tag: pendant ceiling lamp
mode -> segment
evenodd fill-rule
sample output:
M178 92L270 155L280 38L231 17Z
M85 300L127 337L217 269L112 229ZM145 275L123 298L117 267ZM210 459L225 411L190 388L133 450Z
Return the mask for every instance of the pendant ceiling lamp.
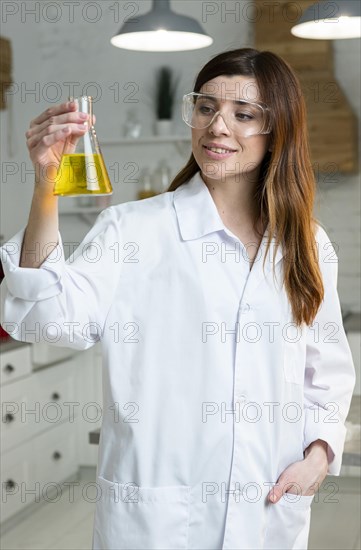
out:
M130 18L126 21L117 34L111 38L111 44L117 47L129 50L156 52L164 52L192 50L203 48L212 44L213 40L210 36L206 34L199 23L193 18L175 13L170 8L170 0L153 0L152 10L148 13Z
M340 0L333 2L323 0L312 5L307 8L296 25L291 29L291 33L296 37L310 39L328 39L332 40L337 39L344 39L357 38L361 36L361 2L358 0Z

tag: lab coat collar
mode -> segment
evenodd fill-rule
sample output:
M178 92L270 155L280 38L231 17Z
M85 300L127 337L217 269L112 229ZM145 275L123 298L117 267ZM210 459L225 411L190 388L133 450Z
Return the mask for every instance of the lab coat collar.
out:
M201 176L199 170L190 180L177 188L174 192L173 202L177 216L180 230L183 240L190 240L199 238L213 232L223 230L229 235L233 235L225 226L218 212L217 208L209 191ZM263 236L259 250L258 257L260 257L262 264L268 237L268 227ZM273 252L275 245L275 237L273 237L266 262L266 267L270 268L273 263ZM282 259L283 255L282 244L277 249L275 260L275 265Z
M190 240L199 238L215 231L223 230L224 226L212 197L200 174L199 170L189 181L183 184L174 191L174 205L177 215L180 230L183 240Z

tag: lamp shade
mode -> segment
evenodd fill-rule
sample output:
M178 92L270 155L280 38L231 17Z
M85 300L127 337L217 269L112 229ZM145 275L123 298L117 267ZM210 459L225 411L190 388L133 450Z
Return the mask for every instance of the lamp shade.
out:
M146 14L130 18L125 22L117 34L111 38L111 44L117 47L130 50L156 52L179 51L198 49L209 46L213 43L213 39L205 33L200 24L193 18L172 12L170 8L169 0L153 0L153 6L151 11Z
M361 21L360 12L361 4L359 0L340 0L333 2L324 0L311 5L306 9L296 25L291 29L291 33L295 36L300 38L325 40L357 38L361 36Z

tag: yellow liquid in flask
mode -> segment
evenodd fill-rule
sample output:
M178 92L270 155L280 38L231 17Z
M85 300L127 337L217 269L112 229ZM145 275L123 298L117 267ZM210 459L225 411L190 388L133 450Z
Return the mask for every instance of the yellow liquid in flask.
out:
M68 196L87 195L99 195L112 194L113 191L102 155L96 154L87 155L83 153L78 153L74 154L63 154L57 174L54 189L54 195Z

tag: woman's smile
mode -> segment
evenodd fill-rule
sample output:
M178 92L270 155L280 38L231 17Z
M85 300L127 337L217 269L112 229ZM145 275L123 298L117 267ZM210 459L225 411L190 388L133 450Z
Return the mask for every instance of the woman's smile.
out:
M223 148L219 147L211 147L204 145L203 144L203 149L206 155L211 158L216 160L220 160L228 158L238 152L235 150L227 150Z

